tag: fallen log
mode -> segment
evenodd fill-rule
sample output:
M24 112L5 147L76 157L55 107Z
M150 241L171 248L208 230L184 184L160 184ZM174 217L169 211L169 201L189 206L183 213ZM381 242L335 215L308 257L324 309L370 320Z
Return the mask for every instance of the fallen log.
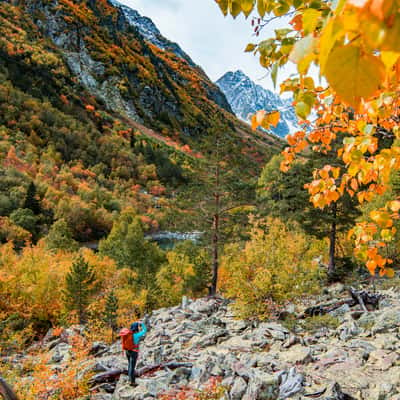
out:
M357 304L355 300L352 298L349 298L341 300L327 303L320 304L313 306L309 307L306 309L301 317L303 318L307 317L314 316L324 315L335 310L340 307L347 304L351 307Z
M89 381L89 385L97 385L103 383L108 383L117 381L121 375L127 375L128 371L125 369L115 369L113 370L109 370L105 372L100 373L92 377ZM136 371L136 377L140 377L158 370L165 369L169 369L173 370L182 367L191 368L193 364L189 363L167 362L168 363L157 364L146 366Z
M18 398L14 392L8 384L6 383L4 379L0 377L0 395L2 399L3 400L18 400Z
M311 316L315 316L324 315L335 310L340 307L347 304L352 307L359 304L364 312L368 311L367 305L368 306L373 309L378 308L379 302L383 297L383 295L378 293L371 293L367 291L363 290L358 291L352 287L348 290L351 297L343 299L315 305L307 308L301 317L303 318Z
M91 385L95 385L103 383L107 383L117 381L120 377L123 374L127 375L128 374L128 370L116 369L114 370L108 370L108 371L97 374L91 378L90 377L89 384Z
M362 307L363 311L368 311L367 307L366 306L368 305L375 309L378 308L380 300L383 298L383 295L378 293L371 293L364 290L357 291L354 287L350 287L349 292L353 300L354 300Z

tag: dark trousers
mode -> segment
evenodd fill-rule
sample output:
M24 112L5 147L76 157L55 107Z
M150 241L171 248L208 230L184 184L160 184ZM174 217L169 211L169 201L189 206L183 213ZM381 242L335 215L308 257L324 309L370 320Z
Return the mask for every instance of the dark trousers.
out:
M137 361L138 356L138 352L127 350L126 353L128 360L128 375L130 379L131 383L135 383L135 369Z

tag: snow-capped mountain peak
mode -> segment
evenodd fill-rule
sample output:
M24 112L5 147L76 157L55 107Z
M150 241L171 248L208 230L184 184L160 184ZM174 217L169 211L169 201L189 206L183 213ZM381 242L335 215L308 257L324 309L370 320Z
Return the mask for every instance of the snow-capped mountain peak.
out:
M109 0L114 6L119 8L123 13L130 24L135 27L143 37L146 40L163 50L169 51L188 62L192 66L196 66L192 59L184 52L178 44L171 41L164 37L154 23L149 17L143 16L137 11L115 0Z
M271 130L279 136L283 137L292 132L298 129L298 121L294 109L291 104L293 102L289 99L285 99L255 83L245 74L239 70L234 72L228 72L216 82L225 95L233 110L238 117L246 121L249 121L249 116L262 109L267 111L278 110L281 114L281 118L277 127Z

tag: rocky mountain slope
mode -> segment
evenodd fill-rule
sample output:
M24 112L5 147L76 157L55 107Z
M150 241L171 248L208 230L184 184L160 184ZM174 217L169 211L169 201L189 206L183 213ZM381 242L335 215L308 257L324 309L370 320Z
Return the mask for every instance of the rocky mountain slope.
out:
M291 100L283 99L278 95L256 84L240 70L239 70L235 72L229 72L222 76L216 83L225 95L233 110L237 116L245 121L249 121L249 116L262 109L269 111L276 110L280 111L281 115L281 120L276 128L272 128L272 132L281 137L285 137L287 134L292 133L298 128L298 121L294 109L291 104Z
M71 230L78 226L73 220L86 221L73 236L81 242L102 238L110 230L114 213L132 206L157 229L168 211L167 203L194 180L199 163L206 161L213 150L213 132L223 131L232 145L227 163L232 171L240 164L239 180L252 183L263 165L282 145L275 137L253 133L248 126L235 117L223 93L180 48L163 37L152 22L135 11L107 0L34 0L18 1L0 0L0 186L3 190L0 196L0 218L7 218L23 205L24 191L32 181L37 186L38 196L46 215L35 235L40 237L58 217L70 220ZM0 231L0 242L10 238L10 228L22 244L29 236L5 219L6 232ZM162 209L159 204L160 198L167 199ZM63 189L67 180L68 190Z
M196 65L187 53L183 51L179 44L172 42L163 36L158 28L149 17L140 15L138 11L131 8L115 0L110 0L112 4L122 10L123 13L131 25L136 27L141 35L147 40L159 48L163 50L171 52L182 59L187 61L191 66L196 67Z
M167 393L174 399L182 388L201 389L213 378L219 379L220 384L226 389L224 399L237 400L264 400L317 398L323 400L386 400L400 400L400 352L398 346L400 326L400 293L391 289L381 291L384 296L377 311L362 312L361 306L343 305L332 311L330 317L337 324L315 324L313 329L305 321L298 319L290 331L278 321L257 323L235 319L230 303L221 299L202 299L186 302L181 306L155 311L148 320L150 330L142 345L138 367L143 373L135 388L129 386L127 377L124 373L127 363L118 343L109 346L99 343L93 345L93 358L87 362L85 370L92 373L92 399L103 400L136 400L160 398L161 394ZM50 364L57 370L61 368L70 351L74 330L70 329L57 337L50 331L41 345L49 350ZM310 301L309 305L317 302L334 302L346 296L342 285L332 286L324 297ZM153 368L145 374L145 366L170 363L171 368ZM302 310L289 307L286 312L297 317ZM108 374L109 379L101 378Z

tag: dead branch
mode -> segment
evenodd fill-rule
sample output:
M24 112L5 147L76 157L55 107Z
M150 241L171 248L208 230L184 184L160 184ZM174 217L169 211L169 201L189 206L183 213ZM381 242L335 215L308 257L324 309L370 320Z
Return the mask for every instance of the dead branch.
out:
M121 375L128 375L128 370L116 369L114 370L109 370L105 372L100 373L92 377L89 381L90 385L95 385L103 383L115 382L119 379ZM193 367L191 363L167 362L168 363L157 364L144 367L136 371L136 377L140 377L158 370L164 369L168 369L172 370L183 367L189 368Z

